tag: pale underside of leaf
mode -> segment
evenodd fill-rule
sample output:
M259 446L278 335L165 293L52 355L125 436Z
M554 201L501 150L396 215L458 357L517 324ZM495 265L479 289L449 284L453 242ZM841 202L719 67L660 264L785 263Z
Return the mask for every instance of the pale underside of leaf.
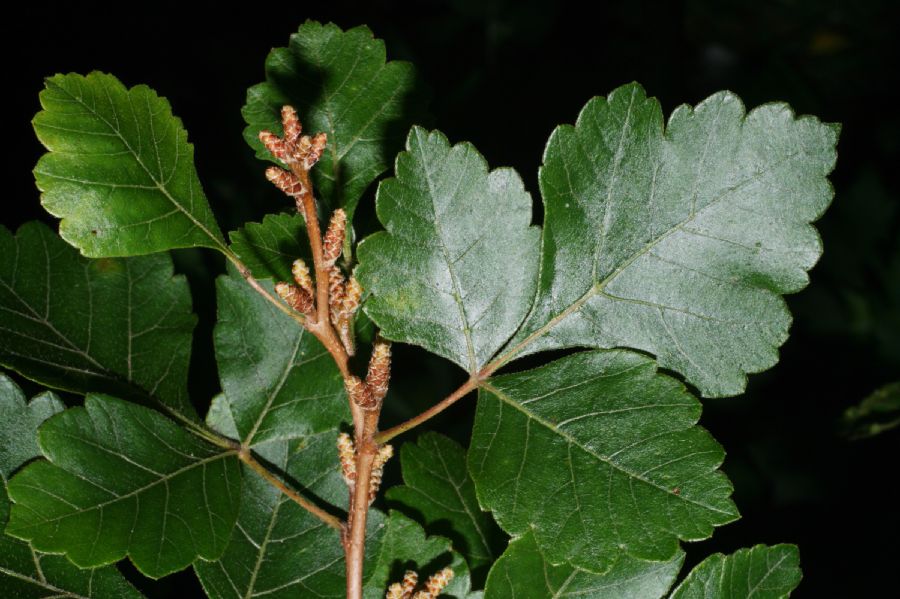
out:
M49 151L40 160L34 170L37 185L43 191L42 203L49 212L63 219L59 226L61 236L88 256L101 257L138 255L176 248L202 246L224 250L224 240L204 195L193 164L193 148L179 119L173 116L168 102L145 85L127 88L113 76L97 72L84 76L76 74L57 75L46 80L46 88L40 95L43 110L37 114L33 122L38 138Z
M616 561L606 573L598 574L574 567L567 563L555 566L545 556L530 532L512 542L491 570L484 599L657 599L663 596L675 580L684 558L684 553L680 551L670 560L661 562L649 562L632 558L623 553L618 554Z
M678 550L678 540L698 540L710 536L714 527L734 520L739 516L729 497L733 487L718 469L725 453L703 428L695 426L702 407L676 380L657 372L653 360L624 350L579 353L531 371L497 377L481 388L469 456L469 466L482 507L492 510L498 522L509 534L520 535L532 529L543 552L554 565L566 561L582 569L603 573L620 550L646 560L669 560Z
M665 130L659 104L634 83L587 103L574 126L558 126L548 143L539 179L546 210L540 283L531 314L505 353L505 359L547 349L578 346L634 348L654 353L662 366L678 371L708 396L733 395L743 390L747 373L765 370L777 361L777 349L786 339L790 316L780 296L806 286L807 273L821 254L820 240L810 223L820 216L830 201L833 192L826 176L834 166L837 128L810 117L796 118L785 104L767 104L745 114L739 98L727 92L715 94L694 108L680 106L672 115Z
M93 567L112 563L128 555L139 570L151 577L161 577L185 567L197 558L216 559L225 548L237 513L240 490L240 474L234 452L221 450L202 442L153 410L107 397L88 395L84 408L72 408L52 418L41 427L41 449L49 461L39 460L28 465L12 478L7 489L13 502L7 533L30 542L37 551L63 553L79 567Z
M442 134L413 127L407 140L406 151L397 156L396 177L380 183L377 195L377 213L387 231L369 237L358 247L360 265L356 273L365 288L372 293L364 308L386 338L416 344L449 359L473 374L480 369L521 323L533 297L539 239L539 228L531 226L531 199L517 174L508 168L489 171L486 162L470 143L451 146Z

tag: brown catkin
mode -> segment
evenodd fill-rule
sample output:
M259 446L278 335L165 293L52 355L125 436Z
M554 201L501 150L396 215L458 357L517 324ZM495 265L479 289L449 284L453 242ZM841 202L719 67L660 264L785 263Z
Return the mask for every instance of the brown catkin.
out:
M328 270L329 305L331 320L336 327L339 326L343 310L345 291L345 279L339 268L335 266L331 266Z
M297 285L308 293L311 297L315 297L314 285L311 277L309 268L302 259L296 259L292 265L292 274Z
M282 107L281 114L282 122L284 133L284 140L289 144L295 143L302 133L302 126L299 120L296 110L291 105L286 105Z
M354 484L356 477L356 470L355 457L356 453L354 444L349 434L345 433L341 433L338 437L337 444L342 471L343 478L348 485Z
M281 161L289 164L292 160L292 156L291 145L279 138L273 133L266 130L261 130L258 135L259 139L270 153L276 158Z
M326 266L332 266L340 256L343 246L346 229L347 220L345 211L342 209L337 209L333 213L324 238L323 247L323 260Z
M370 479L369 492L369 503L371 504L376 497L381 484L384 466L388 459L393 456L393 447L390 445L383 445L379 450L374 461Z
M311 294L293 284L283 282L279 282L275 286L276 293L292 308L296 311L308 316L314 314L314 302Z
M294 198L299 198L305 193L305 189L302 183L298 177L292 173L276 166L271 166L266 171L266 178L287 195Z
M371 410L377 405L369 387L361 380L357 377L352 375L345 379L345 387L351 400L363 409Z
M379 337L375 341L370 359L366 378L366 382L369 386L376 400L383 400L387 393L390 379L391 349L390 343Z

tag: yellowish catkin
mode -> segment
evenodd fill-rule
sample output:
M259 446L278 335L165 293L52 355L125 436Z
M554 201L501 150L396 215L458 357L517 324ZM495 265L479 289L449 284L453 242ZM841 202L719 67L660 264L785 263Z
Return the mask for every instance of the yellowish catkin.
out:
M349 434L342 433L338 436L337 443L343 478L348 485L354 484L356 479L355 446Z
M311 276L309 268L302 259L296 259L292 265L292 274L297 285L302 289L309 293L311 297L315 297L314 285Z
M332 266L339 257L342 251L346 230L347 218L344 209L337 209L333 213L324 237L323 248L323 261L326 266Z
M390 379L391 348L390 343L379 337L375 341L370 359L366 378L366 382L369 386L375 399L379 401L383 400L387 393Z
M384 465L393 455L393 447L390 445L383 445L379 450L374 461L371 475L369 489L369 503L371 503L376 497L382 481Z

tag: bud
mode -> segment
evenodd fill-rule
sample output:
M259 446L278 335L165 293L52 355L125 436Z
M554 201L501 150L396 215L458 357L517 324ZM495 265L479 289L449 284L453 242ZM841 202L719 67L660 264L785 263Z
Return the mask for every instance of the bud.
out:
M341 254L346 230L346 212L342 209L336 209L332 216L324 238L323 247L323 260L326 266L332 266Z
M378 337L374 344L367 371L366 382L370 388L375 399L379 401L384 399L387 394L390 376L391 348L390 343L379 337Z
M276 293L292 308L296 311L308 316L312 315L315 311L313 298L307 291L289 283L280 282L275 285Z

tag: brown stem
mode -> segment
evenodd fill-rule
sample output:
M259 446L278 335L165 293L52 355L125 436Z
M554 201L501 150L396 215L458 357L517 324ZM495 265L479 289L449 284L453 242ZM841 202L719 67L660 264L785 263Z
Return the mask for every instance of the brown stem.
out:
M454 391L444 399L416 416L398 425L377 434L375 438L377 442L382 444L432 418L446 409L478 387L482 379L476 377L472 377L465 383Z
M277 488L289 498L318 518L324 523L330 527L340 531L344 529L340 520L322 509L289 487L254 458L251 452L248 448L241 448L238 452L238 458L268 482Z
M355 483L351 488L349 513L347 526L343 540L346 564L347 599L362 599L362 582L364 566L366 526L369 504L369 491L372 471L379 446L374 439L379 417L379 410L364 413L363 419L362 434L357 436L356 444L357 454Z

